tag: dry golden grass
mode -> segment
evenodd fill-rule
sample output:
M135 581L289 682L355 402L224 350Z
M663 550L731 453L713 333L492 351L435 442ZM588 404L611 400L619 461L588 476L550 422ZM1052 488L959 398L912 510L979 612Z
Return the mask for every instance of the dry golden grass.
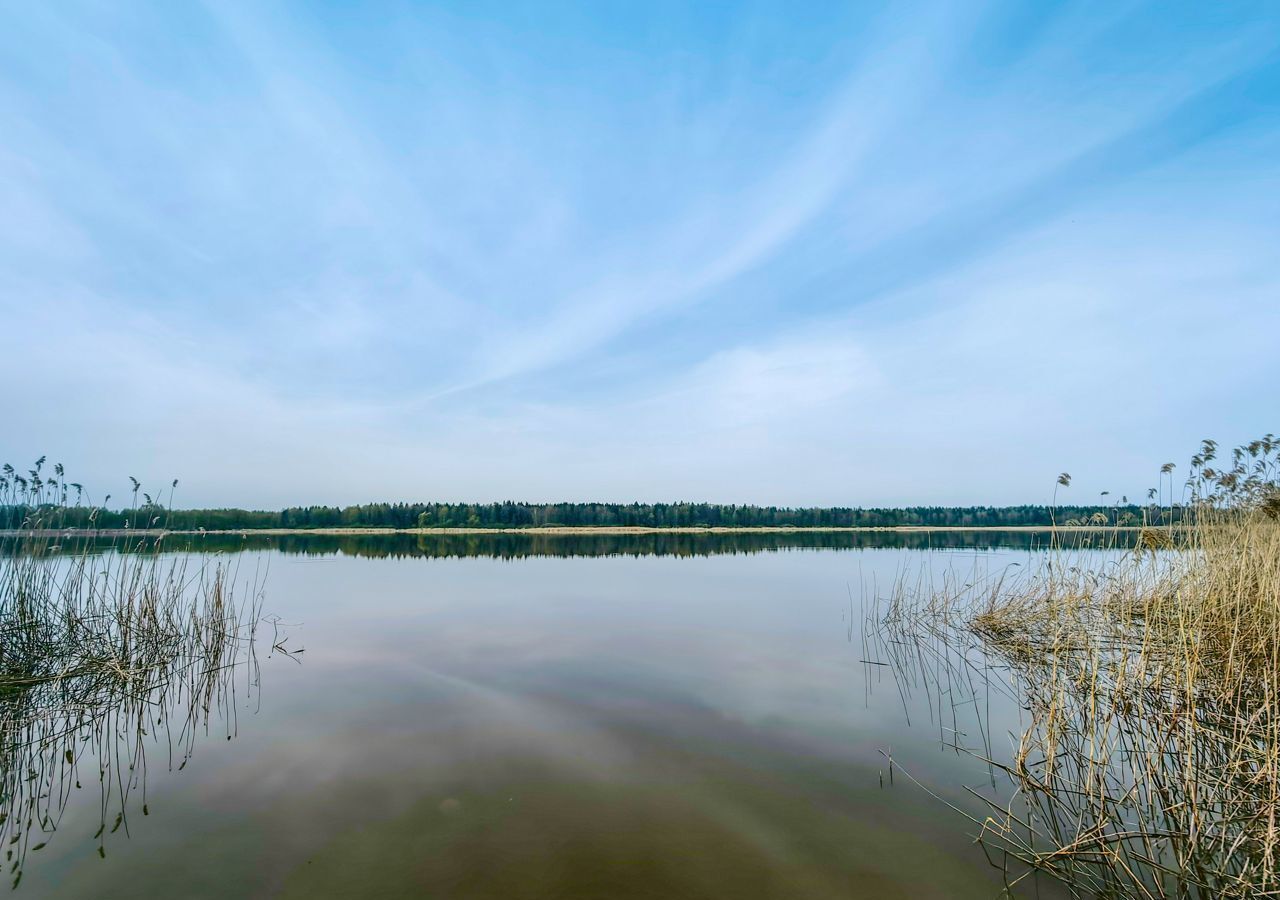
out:
M1275 516L1277 443L1270 437L1235 452L1235 465L1225 473L1209 468L1216 448L1208 441L1194 461L1185 506L1138 533L1138 540L1117 534L1107 553L1087 556L1059 545L1041 568L1025 576L946 587L899 584L879 624L931 635L908 645L974 674L973 647L981 652L984 678L993 663L1013 673L1008 685L1029 716L1011 756L977 750L1013 781L1014 797L976 820L984 846L1060 879L1081 897L1187 898L1280 896L1280 523Z
M1124 897L1261 896L1280 893L1280 693L1280 525L1259 515L1204 513L1185 529L1183 549L1169 559L1142 553L1130 554L1095 578L1049 566L1026 590L997 595L971 619L971 627L1018 671L1032 717L1006 770L1014 779L1027 812L1016 814L1009 809L988 819L985 836L1012 847L1020 858L1092 893Z

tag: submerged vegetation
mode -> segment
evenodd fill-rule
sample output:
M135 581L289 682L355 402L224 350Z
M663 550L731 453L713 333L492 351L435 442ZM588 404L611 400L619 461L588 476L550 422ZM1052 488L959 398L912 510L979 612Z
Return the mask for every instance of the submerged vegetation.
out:
M1216 467L1217 445L1207 440L1193 460L1186 488L1188 516L1141 532L1136 543L1116 534L1103 567L1059 546L1037 570L935 585L902 580L871 612L878 638L868 657L893 667L904 683L925 684L949 701L954 746L977 755L1006 777L1014 794L981 795L989 812L971 817L978 837L1005 869L1011 859L1058 878L1078 896L1138 898L1280 897L1280 442L1269 436L1234 451L1226 468ZM965 702L975 716L983 692L995 688L1015 697L1028 716L1009 753L999 752L983 721L971 733L959 720ZM962 746L968 733L982 735L979 746Z
M162 553L161 541L135 542L124 552L105 552L60 530L86 508L76 503L83 490L65 481L61 465L45 474L43 458L24 476L6 465L0 478L0 505L11 517L0 543L0 837L6 872L16 888L28 853L41 850L56 832L73 793L87 785L99 792L101 820L95 838L99 854L105 855L107 836L127 826L131 813L149 814L146 795L147 748L156 748L167 767L183 768L199 736L220 720L233 732L238 692L252 696L257 684L255 641L261 597L254 583L249 601L237 603L232 592L238 573L217 556L198 563L187 555Z

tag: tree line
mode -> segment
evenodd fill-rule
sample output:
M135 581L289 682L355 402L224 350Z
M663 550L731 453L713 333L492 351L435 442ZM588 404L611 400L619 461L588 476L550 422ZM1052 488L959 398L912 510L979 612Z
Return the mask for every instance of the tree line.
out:
M1171 510L1133 505L1073 505L875 507L790 507L701 503L532 503L508 501L476 504L448 503L375 503L345 506L300 506L271 511L229 508L169 509L155 503L114 510L98 507L68 506L61 509L60 527L112 529L135 528L165 528L175 530L234 530L344 528L464 528L617 527L669 528L684 527L776 527L823 528L928 526L939 527L1009 527L1075 524L1139 524L1169 517ZM29 510L25 506L0 507L0 527L20 527Z

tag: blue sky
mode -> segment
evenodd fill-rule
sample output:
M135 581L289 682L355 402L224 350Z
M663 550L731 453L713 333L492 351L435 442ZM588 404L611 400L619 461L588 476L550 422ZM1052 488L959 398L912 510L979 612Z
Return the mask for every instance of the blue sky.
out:
M0 458L18 464L46 452L100 494L180 478L179 503L264 506L385 499L677 499L821 505L1045 502L1059 470L1076 474L1072 499L1145 491L1162 461L1186 459L1202 436L1238 443L1280 426L1280 5L1259 3L503 3L14 4L0 35L0 371L6 390Z

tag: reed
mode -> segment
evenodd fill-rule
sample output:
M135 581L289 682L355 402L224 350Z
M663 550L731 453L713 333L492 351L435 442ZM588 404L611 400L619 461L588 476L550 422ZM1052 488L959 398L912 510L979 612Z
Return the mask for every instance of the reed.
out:
M988 735L973 751L1009 780L1014 791L1000 803L985 797L989 813L974 818L981 841L1000 860L1012 859L1058 878L1078 896L1138 898L1280 897L1280 533L1279 444L1270 436L1234 451L1230 469L1215 469L1216 445L1207 441L1192 461L1182 515L1153 515L1135 545L1118 531L1097 555L1058 546L1035 571L942 584L900 582L875 613L880 629L894 629L895 668L919 673L926 658L936 684L984 681L1010 693L1028 713L1011 753L997 752Z
M258 681L255 638L261 615L259 580L249 582L250 598L238 603L232 589L239 579L237 570L223 558L165 553L163 537L124 538L107 549L83 532L65 527L66 520L84 518L83 489L66 481L61 465L46 475L42 458L25 476L6 465L0 473L0 514L6 535L0 538L0 838L6 872L17 887L28 853L42 849L56 831L73 793L87 784L100 795L101 824L95 837L99 854L106 855L106 836L127 826L131 810L149 814L146 796L147 747L163 752L168 767L184 767L200 734L207 733L215 719L234 731L237 690L252 695ZM143 493L144 505L135 503L142 487L134 480L135 510L149 528L162 523L163 511Z

